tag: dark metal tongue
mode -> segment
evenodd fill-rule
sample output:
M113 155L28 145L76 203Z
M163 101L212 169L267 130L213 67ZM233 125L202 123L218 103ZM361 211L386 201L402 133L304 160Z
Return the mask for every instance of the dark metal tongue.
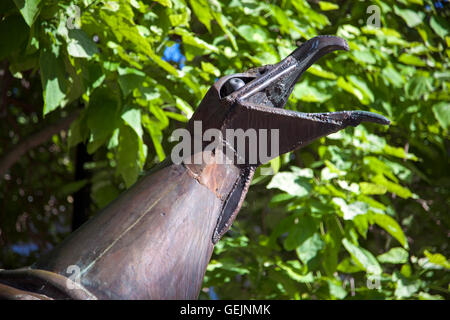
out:
M383 116L372 112L364 111L352 111L353 116L360 122L371 122L384 125L390 125L390 120Z
M372 112L364 111L357 111L346 111L330 113L316 113L316 115L322 115L323 117L333 121L341 122L343 124L347 125L356 126L363 122L370 122L379 124L384 125L390 125L390 120L383 116Z

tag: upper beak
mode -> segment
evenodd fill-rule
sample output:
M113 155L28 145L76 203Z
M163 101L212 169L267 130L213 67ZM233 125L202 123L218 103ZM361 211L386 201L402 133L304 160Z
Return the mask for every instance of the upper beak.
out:
M256 77L240 89L230 95L230 99L235 99L239 103L269 107L282 108L286 105L288 99L300 77L309 67L325 54L338 50L348 51L349 47L346 40L335 36L317 36L305 42L279 63L273 65L269 65L253 69L251 73L256 73ZM369 112L355 111L348 111L346 114L346 119L353 119L355 124L365 121L373 122L381 124L388 124L391 122L386 118L377 114ZM335 118L339 117L337 114L333 116L329 113L330 117Z
M315 62L321 57L327 53L337 50L348 50L348 44L344 39L333 36L317 36L305 42L288 56L280 62L274 65L270 65L254 69L257 74L256 78L241 89L235 92L232 96L241 102L247 102L274 107L282 108L286 103L295 85L303 73Z

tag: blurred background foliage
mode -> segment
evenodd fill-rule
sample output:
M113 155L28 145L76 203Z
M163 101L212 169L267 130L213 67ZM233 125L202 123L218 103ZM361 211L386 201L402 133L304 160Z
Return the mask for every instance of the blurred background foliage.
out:
M242 209L232 228L217 245L206 275L200 299L449 299L449 140L450 111L449 96L450 72L449 2L420 0L346 1L168 0L67 1L45 0L1 0L0 10L0 268L15 268L30 264L58 243L71 231L133 184L143 172L164 159L171 151L170 133L188 120L205 93L217 78L256 66L278 62L303 41L319 34L339 35L349 41L350 51L330 55L311 67L294 90L287 108L306 112L320 112L357 109L377 112L390 118L392 125L386 128L370 124L348 129L274 160L264 167L274 171L274 175L256 175Z

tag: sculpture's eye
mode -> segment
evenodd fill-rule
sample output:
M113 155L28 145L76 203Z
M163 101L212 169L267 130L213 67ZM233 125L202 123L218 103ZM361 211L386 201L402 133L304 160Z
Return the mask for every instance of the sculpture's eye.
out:
M232 78L225 83L223 89L222 88L225 97L232 93L238 90L243 87L246 83L242 79L238 78Z

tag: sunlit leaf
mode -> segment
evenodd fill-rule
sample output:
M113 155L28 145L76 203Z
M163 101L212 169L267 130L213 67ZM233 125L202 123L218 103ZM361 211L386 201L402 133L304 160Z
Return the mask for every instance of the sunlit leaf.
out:
M68 35L69 41L67 47L68 52L71 56L75 57L84 58L90 58L95 54L99 52L96 45L88 36L83 30L79 29L73 29L68 31Z
M417 56L405 53L404 53L397 59L401 62L408 65L418 66L421 67L426 66L426 63L423 61L418 57Z
M40 11L40 4L41 0L14 0L14 2L22 14L23 17L27 24L30 26L34 23Z
M376 259L370 252L365 249L355 245L348 240L349 239L343 238L342 243L357 264L369 273L377 275L381 274L382 270Z
M408 9L402 9L395 5L394 6L394 12L398 15L403 18L403 19L410 28L413 28L418 25L422 23L424 16L425 18L425 13L421 11L415 11Z
M430 253L429 251L425 250L424 253L425 255L428 259L430 263L442 266L446 269L450 269L450 263L443 255L438 253L434 254Z
M311 185L305 178L301 177L294 173L290 172L279 172L273 177L271 181L266 188L276 188L295 196L302 197L308 195L311 189Z
M321 10L326 11L339 9L339 5L336 4L331 2L323 1L319 1L319 5Z
M396 239L398 240L401 245L405 248L408 248L408 243L405 235L399 224L391 217L387 215L383 214L374 214L373 217L374 222L384 229Z
M396 247L391 249L387 252L377 256L378 261L382 262L380 263L401 264L406 263L408 260L408 252L404 249L400 247Z

